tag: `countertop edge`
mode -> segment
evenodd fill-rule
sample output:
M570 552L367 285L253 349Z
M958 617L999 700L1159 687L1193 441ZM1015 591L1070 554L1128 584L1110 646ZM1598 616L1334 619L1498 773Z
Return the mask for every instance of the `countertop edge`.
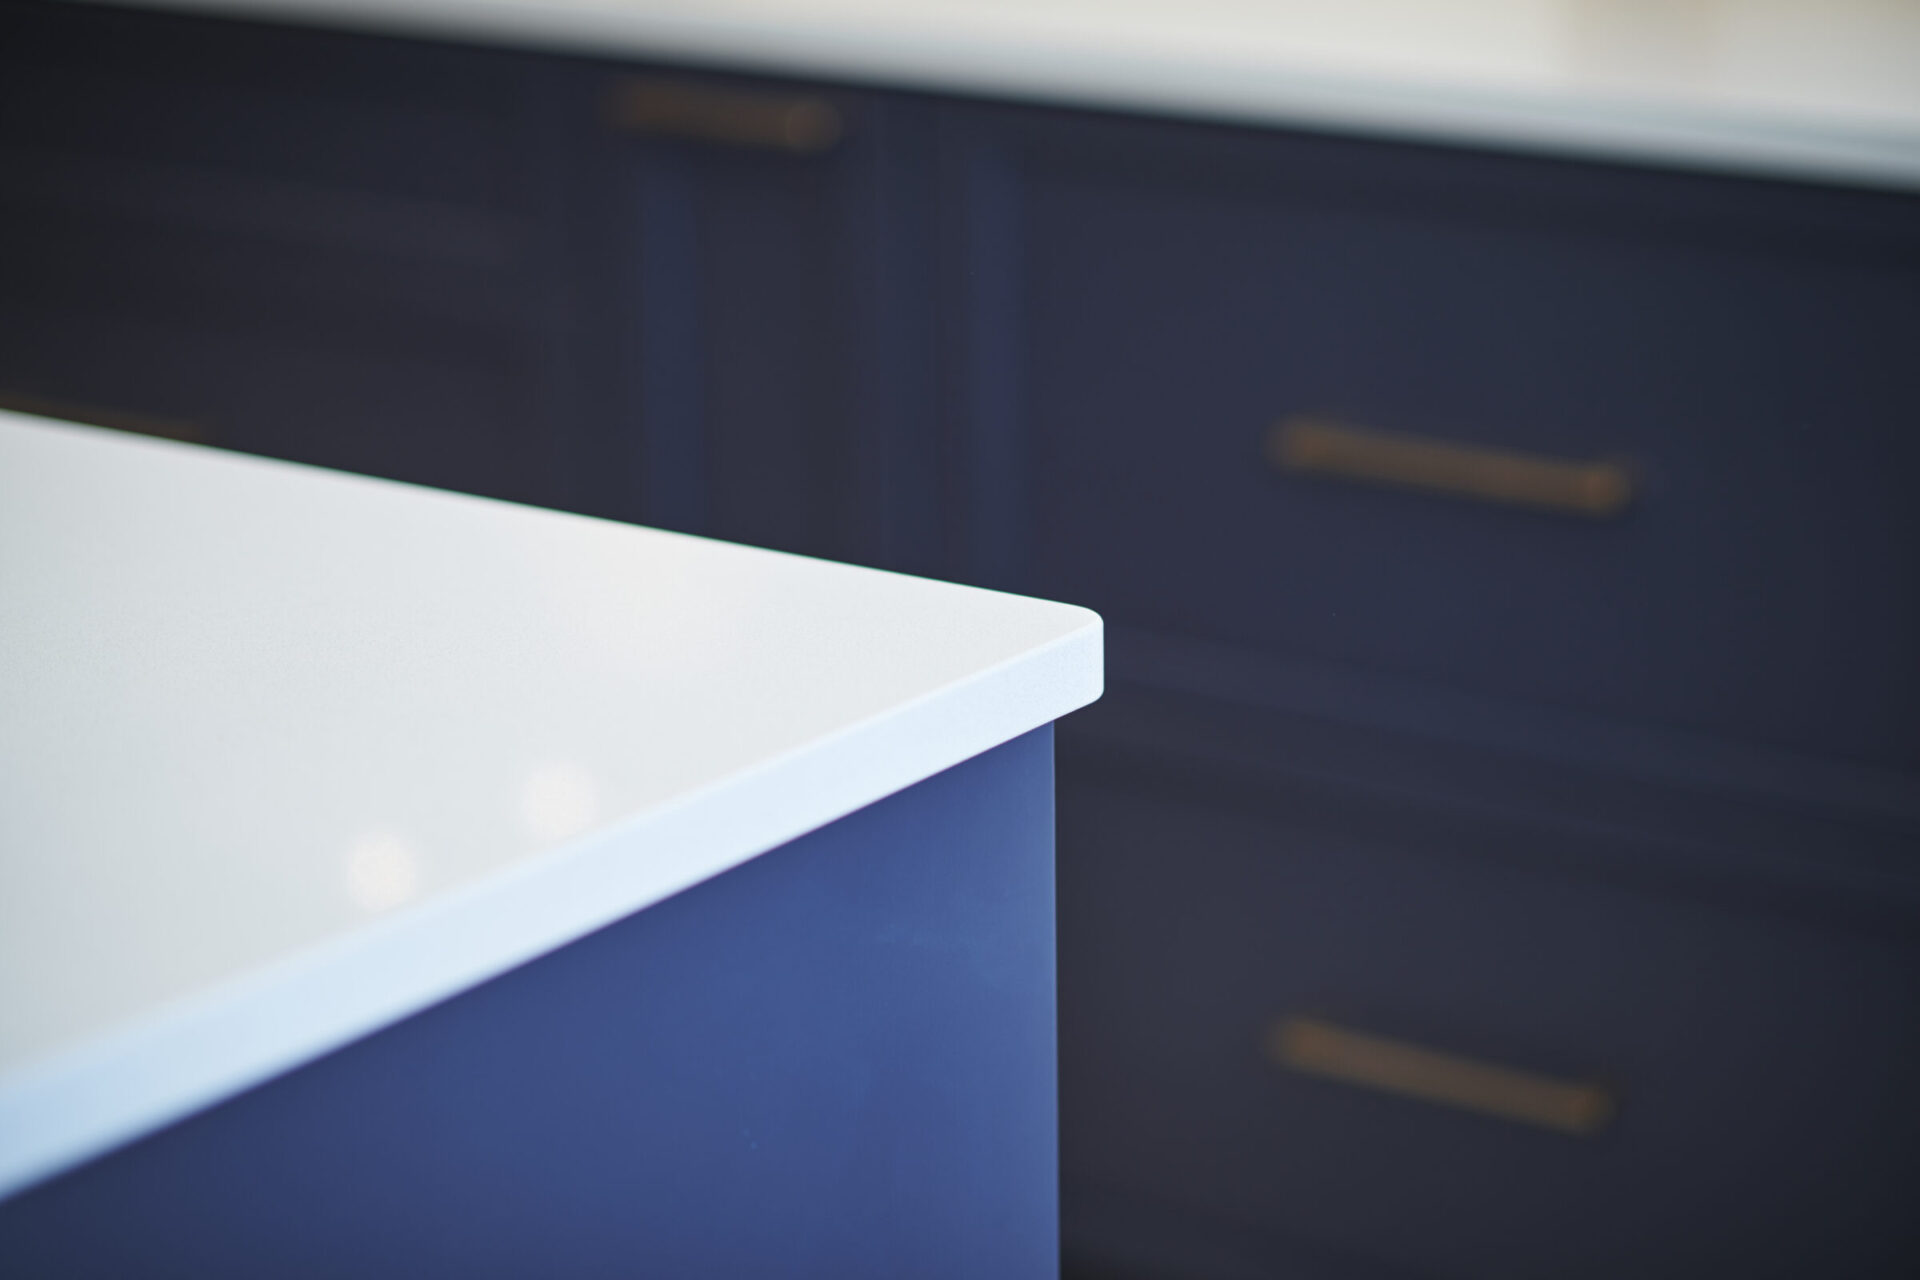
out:
M1920 131L1837 123L1827 128L1784 117L1581 96L1573 93L1302 72L1288 68L1102 47L1071 38L1036 40L1026 33L969 37L934 29L915 34L909 22L877 30L840 15L704 15L553 3L531 6L507 0L412 0L403 7L377 0L72 0L79 2L533 49L598 57L687 62L714 69L818 78L870 85L1255 126L1287 127L1611 162L1900 190L1920 190Z
M0 1078L0 1200L338 1049L1095 701L1103 689L1101 619L1088 610L1083 617L1073 630L926 695L470 885L148 1013L129 1025Z

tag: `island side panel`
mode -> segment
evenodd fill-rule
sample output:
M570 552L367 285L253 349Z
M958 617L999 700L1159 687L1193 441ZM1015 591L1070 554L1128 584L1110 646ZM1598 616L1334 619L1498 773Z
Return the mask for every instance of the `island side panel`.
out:
M39 1276L633 1276L1050 1276L1058 1274L1052 731L1036 730L318 1061L0 1205L0 1271Z

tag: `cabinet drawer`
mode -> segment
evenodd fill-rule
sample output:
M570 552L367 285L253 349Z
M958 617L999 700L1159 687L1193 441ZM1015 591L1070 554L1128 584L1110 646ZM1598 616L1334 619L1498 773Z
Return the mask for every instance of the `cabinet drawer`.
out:
M1295 793L1265 797L1273 811L1180 792L1176 781L1077 768L1065 774L1060 798L1063 1169L1070 1211L1079 1187L1148 1198L1327 1252L1453 1275L1518 1276L1897 1274L1920 1260L1910 1204L1920 1185L1920 1111L1910 1087L1920 969L1910 935L1848 934L1823 925L1652 894L1552 869L1540 845L1577 839Z
M288 224L339 238L378 236L378 221L325 202L351 192L377 194L431 208L513 208L527 203L513 132L524 116L528 58L448 45L169 13L106 12L39 0L7 0L7 39L0 47L0 147L42 157L85 157L115 165L90 187L120 204L147 203L177 217L216 216L233 223L266 221L274 211L220 210L221 201L245 206L243 181L284 184L285 206L306 196L309 208L283 208ZM229 181L229 189L175 187L148 201L131 177L158 167ZM443 228L440 236L419 235L426 252L458 252Z
M552 191L561 172L534 127L555 96L537 61L491 52L179 15L9 2L0 54L0 401L31 411L161 430L225 447L522 501L562 505L574 497L570 451L577 436L576 331L561 305L569 261Z
M1787 188L1581 169L1593 191L1561 193L1555 165L1459 156L1425 172L1394 148L1276 139L1111 156L1078 134L1047 135L1022 156L1032 524L1028 587L1097 607L1115 620L1408 675L1491 693L1901 766L1919 764L1920 510L1907 491L1920 459L1920 203L1876 195L1822 202Z

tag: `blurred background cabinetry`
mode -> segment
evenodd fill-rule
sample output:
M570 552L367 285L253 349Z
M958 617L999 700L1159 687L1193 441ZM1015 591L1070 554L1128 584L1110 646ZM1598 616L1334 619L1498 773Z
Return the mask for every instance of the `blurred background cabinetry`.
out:
M1906 1082L1920 1048L1920 528L1908 489L1920 463L1920 198L1904 193L1122 115L202 18L9 0L0 19L0 401L277 456L1076 601L1107 616L1111 693L1058 734L1064 1233L1070 1275L1903 1275L1920 1259L1920 1108Z
M6 218L0 266L0 394L21 407L100 415L255 452L546 504L566 500L576 420L567 225L551 127L543 127L537 69L461 51L41 4L6 8L0 87L0 195Z

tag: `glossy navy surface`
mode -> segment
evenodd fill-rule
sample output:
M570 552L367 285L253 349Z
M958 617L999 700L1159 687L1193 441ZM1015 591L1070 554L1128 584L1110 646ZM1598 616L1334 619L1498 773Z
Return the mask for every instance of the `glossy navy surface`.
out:
M0 1271L37 1277L592 1276L1046 1277L1058 1272L1050 727L1032 732L116 1154L0 1205Z

